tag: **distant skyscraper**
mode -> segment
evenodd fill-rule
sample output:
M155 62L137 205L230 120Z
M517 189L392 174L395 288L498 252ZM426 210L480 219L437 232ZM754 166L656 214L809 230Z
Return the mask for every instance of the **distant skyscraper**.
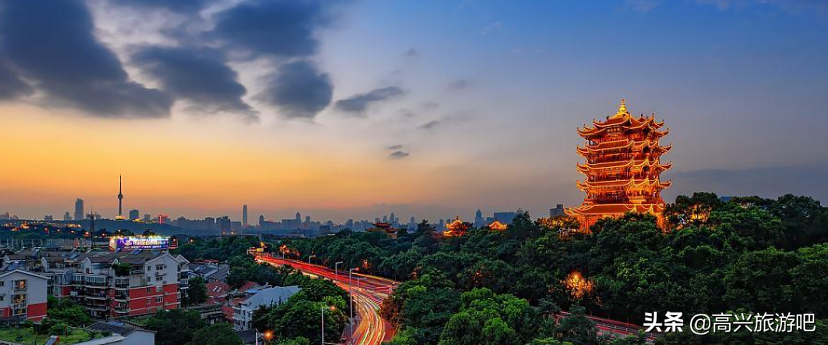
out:
M243 213L242 226L244 227L248 227L248 207L245 203L245 205L243 205Z
M391 212L389 217L390 219L390 223L396 223L396 217L394 212Z
M474 227L479 228L480 228L486 225L485 220L482 215L482 210L478 209L475 214L474 223L473 222Z
M301 216L300 212L297 212L295 216L295 221L296 219L297 223L301 222Z
M495 212L493 215L495 220L499 222L507 225L512 224L513 220L517 214L516 212Z
M310 216L306 216L305 218L305 222L306 224L310 224L311 220L311 217Z
M384 223L388 223L388 218L387 216L383 216L382 221Z
M263 227L265 222L265 219L263 215L261 215L260 214L258 223L259 227Z
M144 214L143 221L146 222L150 222L152 220L152 216L149 214Z
M70 212L66 211L68 212L65 212L63 219L65 221L71 221L72 219Z
M52 222L53 220L53 216L51 215L45 215L44 217L44 221L48 222Z
M557 204L555 209L550 209L550 217L553 217L560 216L564 215L564 205L562 204Z
M132 220L136 220L140 219L140 214L139 210L135 209L129 211L129 219Z
M85 219L84 206L84 202L82 199L78 198L75 203L75 207L74 218L77 221L81 221Z
M121 177L119 174L119 193L117 197L118 197L118 218L123 218L122 209L122 201L123 197L122 190L122 184Z

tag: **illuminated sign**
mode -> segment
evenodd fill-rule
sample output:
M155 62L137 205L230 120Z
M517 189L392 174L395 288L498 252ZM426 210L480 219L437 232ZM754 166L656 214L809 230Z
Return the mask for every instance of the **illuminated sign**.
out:
M168 249L170 241L169 237L157 236L129 236L125 237L114 237L110 238L110 250L118 250L153 249Z

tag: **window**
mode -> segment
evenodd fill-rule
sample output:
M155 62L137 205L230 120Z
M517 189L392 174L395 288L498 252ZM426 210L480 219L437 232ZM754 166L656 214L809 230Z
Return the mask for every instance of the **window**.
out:
M14 289L19 290L27 289L26 288L27 283L26 280L17 280L15 281L14 282Z
M156 297L155 299L155 303L161 303L163 302L163 298L161 297Z
M0 287L3 287L5 282L4 281L0 281Z
M151 288L149 287L145 289L147 290L146 291L148 294L152 292Z
M0 302L4 301L4 295L0 295Z

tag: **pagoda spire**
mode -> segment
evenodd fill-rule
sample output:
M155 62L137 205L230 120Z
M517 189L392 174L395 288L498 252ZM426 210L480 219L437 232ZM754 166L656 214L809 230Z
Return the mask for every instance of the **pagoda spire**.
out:
M621 100L617 113L611 118L619 118L624 116L629 115L629 113L626 106L626 101L627 100L623 99Z

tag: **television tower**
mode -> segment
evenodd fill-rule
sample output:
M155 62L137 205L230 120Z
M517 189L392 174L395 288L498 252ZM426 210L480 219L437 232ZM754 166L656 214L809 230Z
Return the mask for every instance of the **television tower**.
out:
M120 174L119 176L119 192L118 197L117 195L119 201L118 212L118 218L123 218L122 213L122 201L123 197L122 190L122 178Z

